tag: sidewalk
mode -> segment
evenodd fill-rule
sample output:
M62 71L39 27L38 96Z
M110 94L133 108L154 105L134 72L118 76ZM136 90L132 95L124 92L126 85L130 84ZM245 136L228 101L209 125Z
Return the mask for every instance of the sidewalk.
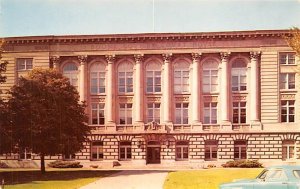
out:
M80 188L81 189L162 189L166 177L168 173L168 171L142 170L125 170L109 176L98 180L85 186Z

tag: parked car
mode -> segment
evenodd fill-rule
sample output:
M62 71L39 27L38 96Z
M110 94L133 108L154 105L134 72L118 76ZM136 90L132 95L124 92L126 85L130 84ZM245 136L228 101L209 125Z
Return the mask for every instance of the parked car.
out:
M230 183L221 184L218 189L300 189L300 166L294 166L286 165L284 166L273 166L265 169L258 175L256 179L242 179L234 181Z

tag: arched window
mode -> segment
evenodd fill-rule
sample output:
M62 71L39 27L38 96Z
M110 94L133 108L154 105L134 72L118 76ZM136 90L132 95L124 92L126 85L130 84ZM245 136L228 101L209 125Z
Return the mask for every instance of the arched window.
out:
M246 91L247 89L247 83L246 79L247 79L246 75L247 69L245 61L242 59L238 59L234 61L232 65L232 69L231 73L232 77L232 91Z
M128 62L124 62L120 64L118 68L118 89L119 93L128 93L133 92L133 64L132 64Z
M205 93L209 93L218 92L218 63L217 61L213 59L208 59L210 60L205 61L203 65L203 92Z
M185 93L189 92L189 64L185 62L179 62L181 63L176 63L174 67L174 93L178 94Z
M101 63L94 63L90 68L90 86L91 94L101 94L105 93L105 64Z
M152 63L148 63L146 67L146 92L149 93L161 92L161 67L159 63L151 62Z
M78 89L78 68L76 64L71 62L67 63L66 63L63 68L63 75L69 79L71 85L72 85L76 88Z

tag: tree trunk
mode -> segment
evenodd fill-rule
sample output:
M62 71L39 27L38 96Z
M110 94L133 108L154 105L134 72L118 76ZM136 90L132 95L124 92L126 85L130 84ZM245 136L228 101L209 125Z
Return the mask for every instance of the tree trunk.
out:
M42 152L41 154L41 172L43 175L46 171L45 170L45 158L44 160L45 156Z

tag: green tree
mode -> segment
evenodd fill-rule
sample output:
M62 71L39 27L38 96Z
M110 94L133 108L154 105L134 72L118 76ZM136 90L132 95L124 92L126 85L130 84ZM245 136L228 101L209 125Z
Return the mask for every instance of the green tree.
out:
M44 157L48 155L69 154L73 154L79 151L83 148L83 142L87 141L87 137L90 133L90 129L87 125L87 117L85 113L85 105L80 103L79 102L79 96L77 90L70 84L69 80L56 71L51 69L44 70L40 69L35 69L29 73L28 77L20 78L18 85L13 86L10 92L11 97L8 102L8 108L12 117L12 134L17 147L21 150L28 149L34 153L39 155L41 159L41 170L43 174L45 171L45 166Z
M300 56L300 29L296 27L295 27L291 29L291 35L287 37L286 36L286 40L290 47L294 50L295 50L297 55Z

